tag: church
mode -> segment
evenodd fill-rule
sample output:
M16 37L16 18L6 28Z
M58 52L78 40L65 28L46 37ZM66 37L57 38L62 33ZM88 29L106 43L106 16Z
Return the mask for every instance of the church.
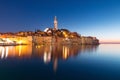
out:
M54 18L54 28L46 28L44 31L44 32L51 33L54 31L58 30L58 23L56 15Z

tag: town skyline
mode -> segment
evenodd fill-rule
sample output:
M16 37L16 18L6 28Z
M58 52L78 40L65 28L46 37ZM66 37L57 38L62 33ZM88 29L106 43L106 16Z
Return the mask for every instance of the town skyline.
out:
M120 39L119 34L120 34L119 30L120 22L119 24L120 18L120 4L119 6L120 1L116 0L81 0L77 1L71 0L72 1L62 0L61 1L55 0L50 0L52 1L47 0L43 1L44 0L37 1L39 0L29 0L31 1L23 0L10 0L12 1L6 0L7 1L1 0L0 3L0 12L1 10L0 17L0 32L9 32L28 31L32 31L38 29L43 30L47 27L53 27L53 17L56 16L57 16L58 20L58 25L60 29L63 28L67 29L73 32L77 32L82 35L87 36L91 35L92 36L96 36L100 41L101 42L112 42L119 43L120 41Z

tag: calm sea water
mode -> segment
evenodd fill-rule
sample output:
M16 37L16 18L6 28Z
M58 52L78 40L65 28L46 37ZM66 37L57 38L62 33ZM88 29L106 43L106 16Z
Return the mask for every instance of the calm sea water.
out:
M120 80L120 44L102 44L98 46L84 45L80 46L76 45L63 45L65 46L59 45L52 45L54 46L49 45L43 46L44 45L33 46L29 45L25 46L0 46L0 80L31 80L29 79L34 80Z

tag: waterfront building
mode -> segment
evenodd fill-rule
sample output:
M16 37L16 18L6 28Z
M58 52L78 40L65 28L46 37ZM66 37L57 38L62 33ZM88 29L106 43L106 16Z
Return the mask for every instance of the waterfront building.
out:
M4 39L2 38L7 38L5 39L10 40L5 42L13 41L17 43L18 44L38 44L36 45L41 44L57 44L55 43L60 44L86 44L84 45L88 44L92 45L93 44L99 44L99 40L95 37L91 37L91 36L88 37L82 36L76 32L72 32L67 29L58 29L58 23L57 18L55 15L54 22L54 27L52 28L46 28L44 31L38 30L34 32L30 31L22 31L14 33L8 32L6 33L0 33L1 34L0 37L0 38ZM3 43L3 41L0 42L1 43Z

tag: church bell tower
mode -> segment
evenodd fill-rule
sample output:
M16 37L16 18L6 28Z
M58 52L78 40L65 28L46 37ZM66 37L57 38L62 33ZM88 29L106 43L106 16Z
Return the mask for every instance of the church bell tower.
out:
M58 25L57 18L55 15L54 22L54 30L57 30L58 29Z

